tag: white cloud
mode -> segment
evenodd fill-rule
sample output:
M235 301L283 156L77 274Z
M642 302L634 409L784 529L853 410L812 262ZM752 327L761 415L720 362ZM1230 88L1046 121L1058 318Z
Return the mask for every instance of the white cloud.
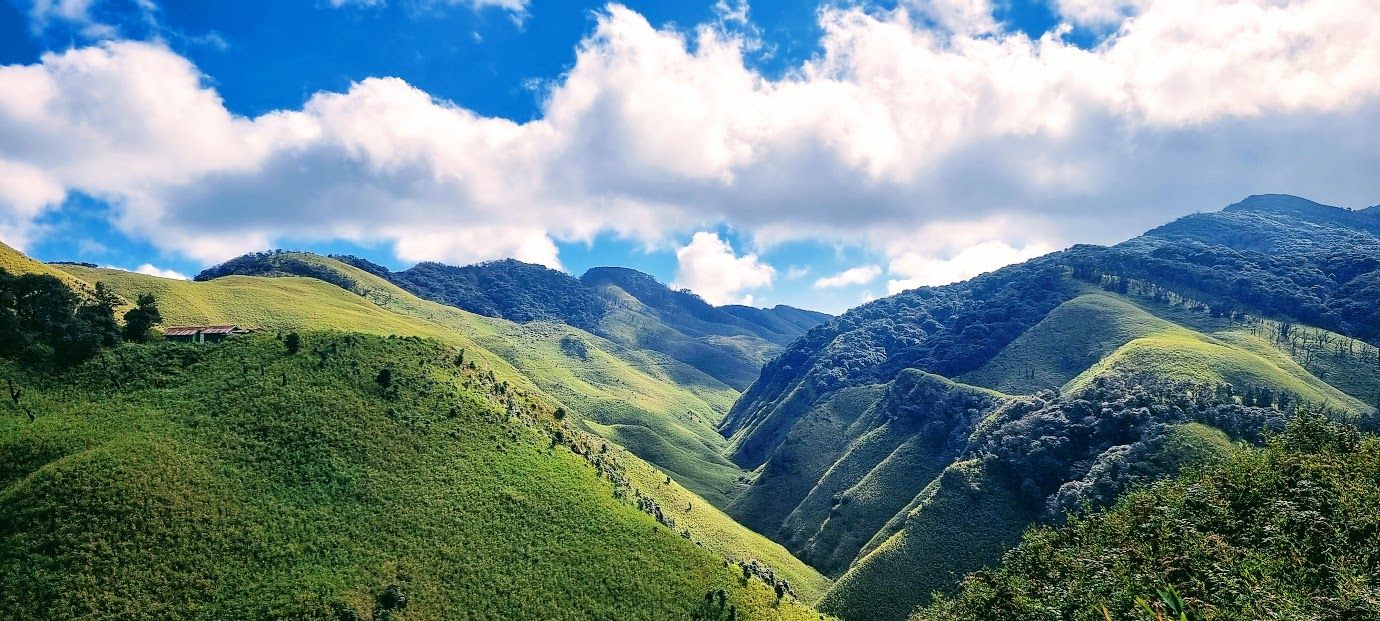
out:
M891 275L900 277L888 281L888 292L892 294L922 286L936 286L960 281L1015 263L1051 252L1055 248L1042 244L1033 244L1017 249L1001 241L988 241L971 246L949 257L943 258L908 251L892 258L889 268Z
M792 265L787 268L785 275L786 279L791 280L797 280L803 278L812 272L811 267L807 265Z
M993 15L993 8L989 0L904 0L903 4L947 31L957 34L966 35L991 33L997 29L997 24Z
M163 278L181 280L190 280L189 276L173 270L160 268L149 263L144 263L133 269L115 266L103 266L109 269L115 269Z
M881 268L876 265L867 265L848 269L835 275L818 279L813 284L813 288L834 288L867 284L871 282L881 275Z
M745 291L762 288L771 284L776 273L772 266L760 262L755 254L737 256L730 244L715 233L702 231L694 234L690 243L676 251L678 270L673 287L690 289L710 303L717 305L738 303L751 305L753 296L745 295Z
M184 280L189 280L189 276L173 270L160 268L145 262L132 271L142 274L171 279Z
M1073 24L1089 26L1104 26L1118 23L1134 14L1144 6L1150 4L1150 0L1054 0L1054 8L1058 14Z
M391 244L398 257L458 262L512 256L557 265L556 240L587 240L604 231L652 244L726 222L763 245L804 238L865 245L897 261L906 253L948 263L970 246L997 239L1020 255L1034 244L1115 241L1184 213L1220 207L1253 192L1286 191L1342 205L1371 205L1380 191L1380 133L1380 5L1370 0L1205 0L1201 2L1064 2L1065 19L1091 20L1107 7L1133 12L1095 49L1079 49L1054 33L1038 39L983 26L987 2L917 1L907 9L870 12L855 6L821 8L821 54L777 79L762 76L743 62L753 42L714 23L687 32L653 28L641 15L615 4L602 13L568 73L547 85L539 118L521 123L480 115L393 78L367 78L341 93L317 92L303 107L249 118L232 114L192 63L159 44L117 42L45 55L39 64L0 66L0 163L27 176L0 196L0 235L12 241L37 234L36 221L71 191L108 198L117 227L162 249L206 263L274 245L332 240ZM894 280L933 280L892 268Z

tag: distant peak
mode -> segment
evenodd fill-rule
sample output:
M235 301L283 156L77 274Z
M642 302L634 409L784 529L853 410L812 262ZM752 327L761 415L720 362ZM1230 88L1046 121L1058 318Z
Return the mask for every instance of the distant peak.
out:
M1262 211L1292 213L1327 213L1346 210L1337 207L1329 206L1296 196L1284 194L1263 194L1250 196L1240 202L1227 206L1223 211Z
M607 283L620 284L638 283L644 285L654 285L662 287L667 287L651 275L632 268L612 266L601 266L588 269L580 278L581 281L591 285Z

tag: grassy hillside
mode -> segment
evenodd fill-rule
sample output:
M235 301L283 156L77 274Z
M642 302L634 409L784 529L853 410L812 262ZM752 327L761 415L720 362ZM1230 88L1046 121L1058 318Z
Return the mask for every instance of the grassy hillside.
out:
M9 618L393 618L405 619L476 618L721 618L727 614L705 598L721 588L740 618L813 619L817 614L789 600L778 605L772 589L639 510L617 454L555 422L550 407L489 378L488 371L455 364L458 351L419 340L310 333L296 356L270 335L251 336L218 346L164 344L120 347L58 378L39 377L6 363L2 372L25 390L18 407L35 415L34 423L15 413L0 417L0 606Z
M976 570L1000 557L1003 552L1020 541L1022 532L1039 518L1039 512L1014 495L978 461L968 461L952 464L919 495L900 523L892 527L895 533L885 539L860 560L859 564L838 580L825 599L820 602L821 609L845 619L903 620L918 604L928 601L929 591L954 583L968 572Z
M102 281L127 298L149 291L158 297L166 324L237 323L276 331L334 329L382 335L397 334L432 338L460 347L494 367L502 380L544 391L576 415L592 421L591 429L618 431L610 437L661 466L701 494L722 505L733 492L739 470L720 456L723 440L712 427L737 394L732 389L683 364L651 352L630 350L563 324L537 323L524 325L478 315L416 297L380 277L328 258L302 253L284 255L336 273L338 286L316 278L227 276L204 282L170 280L115 270L69 266L62 267L88 282Z
M1197 334L1181 334L1139 338L1126 344L1066 384L1064 388L1069 391L1076 391L1086 386L1096 377L1112 373L1136 372L1183 378L1210 384L1224 383L1236 386L1256 385L1290 393L1311 404L1337 410L1366 413L1370 407L1322 381L1264 342L1247 335L1236 334L1231 340L1242 346L1235 346L1229 341L1208 338Z
M1095 290L1060 305L980 368L959 377L960 381L1013 394L1029 394L1041 389L1058 388L1133 339L1154 335L1186 334L1188 330L1147 312L1125 298Z
M618 346L560 324L518 324L480 316L414 297L375 275L343 266L357 294L314 278L229 276L205 282L169 280L114 270L62 266L89 281L101 281L130 296L149 291L157 294L167 324L239 323L283 331L312 328L341 330L366 334L420 336L463 349L465 360L493 370L497 379L518 388L539 392L554 406L563 407L581 426L604 435L652 461L702 498L693 504L709 507L712 499L720 504L737 483L740 471L718 455L722 438L711 428L717 412L726 406L732 391L698 374L710 387L698 389L691 380L678 385L672 373L695 374L694 370L644 352L607 353ZM706 511L681 522L695 531L737 531L731 538L701 537L702 541L729 557L761 559L805 589L824 580L819 574L766 540L735 523L723 524ZM583 357L572 356L562 341L569 336L585 343ZM646 491L653 498L670 489L658 487ZM329 266L335 261L306 255Z
M1146 620L1170 618L1227 620L1268 619L1368 619L1380 616L1373 578L1380 542L1374 535L1376 503L1380 503L1380 440L1360 436L1355 430L1302 419L1262 450L1240 447L1225 462L1130 495L1108 511L1077 518L1063 527L1035 529L1006 557L1001 567L969 576L960 593L914 615L913 621Z

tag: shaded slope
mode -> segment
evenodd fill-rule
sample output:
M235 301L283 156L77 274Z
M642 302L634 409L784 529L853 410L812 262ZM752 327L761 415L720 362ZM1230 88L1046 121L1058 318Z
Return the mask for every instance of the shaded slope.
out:
M486 371L455 365L457 351L417 340L308 333L303 351L292 357L270 336L251 336L215 347L169 344L120 348L56 379L33 377L7 363L4 374L26 388L25 406L37 414L35 423L8 415L0 422L0 587L7 616L17 619L158 616L189 618L345 618L345 610L367 619L397 604L389 592L407 595L406 618L718 618L714 607L705 608L705 593L724 589L741 617L766 619L817 618L789 600L778 606L770 588L758 579L743 581L738 570L636 508L616 451L608 453L554 421L549 407L490 378ZM374 379L384 367L392 372L387 384Z

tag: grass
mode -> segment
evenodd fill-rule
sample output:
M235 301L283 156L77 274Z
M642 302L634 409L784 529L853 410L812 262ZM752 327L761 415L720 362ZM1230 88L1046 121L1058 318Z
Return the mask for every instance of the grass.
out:
M271 335L250 336L212 347L168 343L122 347L54 380L5 364L2 372L25 388L22 406L37 415L34 422L14 411L0 418L0 606L9 618L339 618L345 608L367 619L387 586L396 585L409 597L400 619L481 618L722 618L725 613L705 604L705 594L722 588L742 619L815 619L818 614L788 598L777 605L774 592L759 580L744 580L716 554L656 522L630 502L618 450L605 454L577 435L560 434L549 405L454 363L456 350L422 340L308 333L301 353L291 357ZM382 391L374 376L383 366L392 370L392 387Z
M723 439L712 427L737 393L691 369L654 353L632 351L561 324L533 324L522 326L422 300L369 273L316 255L302 255L339 269L357 284L352 292L314 279L294 277L270 278L233 276L206 282L177 281L116 270L63 266L85 282L102 281L128 297L151 291L159 298L166 324L238 323L280 332L308 329L330 329L382 336L404 335L428 338L463 350L466 359L493 370L497 378L521 389L539 393L553 406L564 407L578 424L653 460L655 464L703 498L692 504L726 503L742 472L720 456ZM736 523L716 525L713 533L699 540L730 557L760 559L802 586L817 583L822 577L795 558L778 554L781 548ZM561 343L570 336L588 345L585 359L572 359ZM655 487L646 492L653 497L670 488Z
M1060 387L1123 345L1137 338L1155 335L1185 335L1189 330L1152 314L1124 298L1098 291L1081 295L1059 306L980 368L959 377L959 381L1012 394L1031 394L1039 390Z
M978 461L965 461L951 465L923 491L890 534L866 554L856 565L840 578L819 605L821 610L845 619L867 619L877 621L904 620L915 607L928 602L933 591L950 587L964 575L1000 558L1002 552L1019 542L1023 531L1036 520L1039 512L1028 507L985 471Z
M1263 385L1290 392L1311 404L1349 412L1369 412L1370 407L1313 376L1296 363L1263 343L1246 343L1242 346L1198 334L1179 334L1138 338L1124 345L1110 355L1063 386L1065 392L1074 392L1087 385L1098 375L1119 372L1146 372L1210 383L1226 382L1236 386ZM1234 339L1238 344L1249 340L1238 334Z
M630 349L563 324L539 323L522 325L500 319L485 317L419 298L374 275L332 259L304 253L293 255L337 271L356 283L353 292L312 278L231 276L204 282L179 281L108 269L62 266L86 282L102 281L128 299L149 291L159 299L166 325L234 323L276 331L333 329L371 334L422 336L456 346L494 368L499 377L519 386L542 391L580 418L591 421L590 430L606 431L614 426L624 430L611 440L625 442L628 449L649 458L708 499L721 505L728 501L740 471L720 456L725 442L713 428L737 395L736 391L694 369L658 353ZM586 354L576 357L568 353L570 339L580 342ZM657 456L676 457L659 462Z
M787 518L783 530L785 539L800 557L830 575L843 574L870 539L911 501L937 475L956 458L979 415L998 404L1003 396L985 389L958 384L943 377L911 369L904 372L888 385L884 396L850 430L855 437Z

